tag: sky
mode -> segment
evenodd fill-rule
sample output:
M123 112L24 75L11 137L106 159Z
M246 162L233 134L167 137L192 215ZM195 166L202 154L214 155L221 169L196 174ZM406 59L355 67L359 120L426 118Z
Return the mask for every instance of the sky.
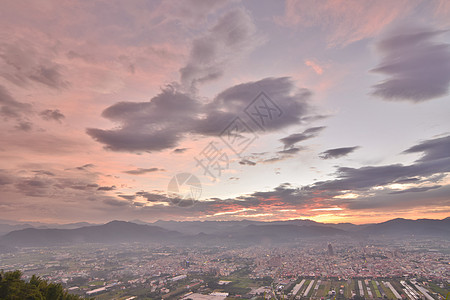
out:
M444 218L450 216L450 1L289 0L210 1L204 0L168 1L75 1L45 0L39 1L5 0L0 11L0 219L4 222L22 222L67 223L83 221L98 223L113 220L139 220L151 222L158 220L257 220L262 221L306 219L329 223L351 222L356 224L380 222L395 218Z

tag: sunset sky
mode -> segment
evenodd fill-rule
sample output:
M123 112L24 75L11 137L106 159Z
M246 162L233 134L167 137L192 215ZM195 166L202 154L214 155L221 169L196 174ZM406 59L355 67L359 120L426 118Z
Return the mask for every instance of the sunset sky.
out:
M0 12L0 220L63 223L83 221L98 223L113 220L282 220L302 218L323 222L370 223L396 218L444 218L450 216L450 1L361 1L357 0L301 1L218 1L198 0L176 1L60 1L2 0ZM183 206L169 184L176 174L190 173L201 183L195 205Z

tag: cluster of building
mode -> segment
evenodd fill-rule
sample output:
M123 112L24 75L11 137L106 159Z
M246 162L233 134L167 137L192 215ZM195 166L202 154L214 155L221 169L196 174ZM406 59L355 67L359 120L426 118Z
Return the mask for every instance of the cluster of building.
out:
M263 247L256 247L248 252L248 257L254 260L255 264L253 277L276 276L282 276L286 277L297 276L354 278L361 277L369 278L388 277L400 277L405 276L427 278L439 281L448 279L450 275L449 255L439 249L448 249L448 242L442 241L435 241L431 244L427 243L427 248L419 247L414 243L400 242L381 243L380 241L368 244L354 243L348 241L347 243L325 244L309 243L296 248L286 247L269 248ZM434 245L437 249L430 248Z
M25 278L35 274L52 281L65 283L71 291L93 295L117 288L125 289L144 285L151 292L169 293L171 285L196 276L225 277L245 268L248 270L248 276L253 279L270 278L281 280L300 277L319 278L331 277L343 279L358 278L416 277L448 283L450 276L450 256L447 251L450 245L448 241L412 241L389 240L354 241L349 239L328 241L318 240L309 240L302 243L244 247L237 246L221 247L208 247L151 246L142 244L100 245L86 245L74 247L34 248L22 249L17 253L0 254L1 268L6 271L19 269L24 272ZM292 289L307 288L306 293L321 283L312 281L307 283L298 282ZM405 285L405 293L410 293L409 289Z

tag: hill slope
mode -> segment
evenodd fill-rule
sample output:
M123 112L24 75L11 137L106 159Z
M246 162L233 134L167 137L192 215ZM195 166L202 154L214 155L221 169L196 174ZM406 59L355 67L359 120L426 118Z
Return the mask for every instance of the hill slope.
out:
M71 244L92 243L154 242L176 242L185 243L189 242L198 243L206 242L210 244L218 242L258 243L265 242L287 242L305 238L328 237L339 235L344 236L370 236L401 237L416 236L435 237L450 239L450 217L442 220L421 219L417 220L396 219L380 223L360 226L351 224L341 224L344 226L335 226L315 222L302 220L269 222L243 221L218 222L214 221L196 222L185 222L161 221L154 223L161 226L150 225L143 222L139 224L122 221L113 221L103 225L95 225L72 229L45 229L29 228L13 231L0 238L0 244L4 246L47 246ZM181 229L185 226L181 233L173 229Z
M141 225L129 222L119 221L113 221L103 225L88 226L75 229L43 229L29 228L10 232L2 237L0 241L3 244L18 246L44 246L80 243L110 243L133 242L150 242L168 240L182 236L180 233L164 229L160 227L147 225Z
M369 225L365 228L361 230L361 232L370 235L382 235L395 236L404 235L435 236L450 237L450 217L442 220L424 219L412 220L399 218L376 224Z

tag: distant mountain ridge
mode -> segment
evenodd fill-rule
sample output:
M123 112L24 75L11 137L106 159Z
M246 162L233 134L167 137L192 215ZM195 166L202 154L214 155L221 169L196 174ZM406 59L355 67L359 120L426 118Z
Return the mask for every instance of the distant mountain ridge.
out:
M0 245L9 247L14 246L49 246L88 243L118 243L141 242L156 242L160 243L173 242L181 243L192 242L244 242L248 243L271 242L284 242L307 238L342 236L362 237L373 236L434 236L450 240L450 217L441 220L423 219L415 220L395 219L380 223L364 225L345 224L325 224L307 220L299 220L264 222L247 220L239 221L191 221L187 222L167 221L159 221L152 223L148 223L140 221L131 222L121 221L113 221L100 225L90 225L72 229L26 228L12 231L0 237Z
M50 224L38 222L22 222L6 220L0 220L0 236L12 231L21 229L30 228L47 229L45 228L54 229L74 229L79 228L85 226L96 225L98 224L94 224L86 222L81 222L65 224Z
M304 219L294 219L296 220L278 221L267 222L250 220L232 221L161 221L157 221L153 223L147 223L137 220L132 222L139 222L139 224L150 224L177 231L187 234L197 234L202 232L208 234L221 232L224 230L244 228L249 225L285 225L287 224L301 226L313 226L330 227L347 231L356 231L369 225L357 225L349 223L340 223L336 224L330 223L320 223L315 221Z
M182 234L159 227L147 225L142 225L124 221L112 221L102 225L87 226L74 229L44 229L28 228L11 232L5 235L0 238L0 243L8 245L19 246L48 246L81 243L110 243L133 242L150 242L163 241L169 238L176 238L181 236Z
M419 235L442 236L450 236L450 216L442 220L426 219L411 220L400 218L393 219L388 221L376 224L372 224L365 227L362 231L367 234L374 235Z

